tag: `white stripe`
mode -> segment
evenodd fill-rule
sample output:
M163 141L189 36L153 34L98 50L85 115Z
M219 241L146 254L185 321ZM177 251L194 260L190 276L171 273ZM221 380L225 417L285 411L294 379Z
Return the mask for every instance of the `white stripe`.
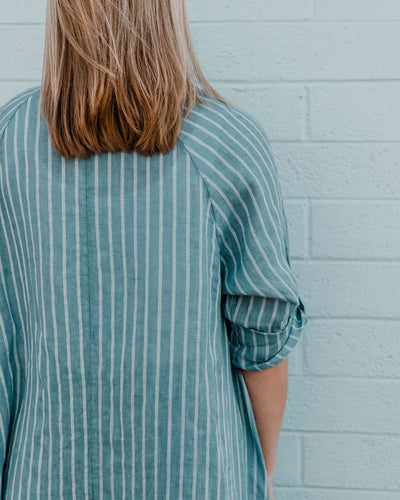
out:
M36 114L37 118L36 125L35 152L35 181L36 216L38 231L38 235L37 239L39 246L39 260L40 268L41 290L42 319L45 323L40 325L40 333L37 345L40 346L40 340L43 331L46 327L46 320L44 306L43 273L42 240L41 234L40 215L39 179L39 148L40 124L41 116L39 110L39 102ZM42 390L42 396L41 400L42 408L42 427L38 470L42 470L42 464L44 449L44 433L43 433L45 422L45 409L44 390ZM51 450L52 435L51 434L51 408L50 401L49 378L47 378L48 388L48 397L49 404L48 406L49 416L50 450ZM40 347L38 359L38 376L40 376L41 358L42 350ZM40 494L41 480L41 474L39 474L37 485L37 498ZM39 298L39 292L36 286L36 294ZM36 262L36 246L35 248L35 264ZM48 466L48 471L50 474L50 463ZM48 374L48 366L47 364L47 376ZM42 380L42 384L44 388L44 384Z
M56 313L55 296L54 263L54 258L55 250L53 228L53 220L52 199L53 195L52 180L52 158L51 143L49 140L48 157L48 171L49 175L48 180L48 204L49 226L50 250L50 278L52 310L53 327L52 332L54 335L55 357L57 387L59 410L58 418L59 428L59 451L60 455L59 460L59 477L62 478L64 473L63 460L63 445L64 441L63 437L62 420L63 411L62 402L62 393L59 362L58 335L58 330ZM59 492L60 498L63 498L63 482L60 480L60 490Z
M110 151L108 153L108 168L107 172L108 176L108 180L107 184L108 192L107 196L108 202L108 232L109 254L110 267L111 301L110 334L111 334L110 373L110 441L110 464L111 498L115 499L114 470L114 445L113 441L114 411L114 372L115 350L115 337L116 333L115 316L115 282L114 259L114 252L112 239L113 231L112 212L111 175L112 159ZM100 400L99 402L99 412L100 410Z
M193 483L192 496L193 500L196 500L196 491L198 462L197 458L198 442L198 411L199 399L200 355L200 347L201 329L203 326L201 322L201 318L203 291L203 275L202 271L203 259L203 208L203 182L199 175L199 178L199 242L199 254L198 258L199 270L198 306L197 319L197 332L196 355L196 371L195 394L195 408L194 431L194 447L193 470ZM190 173L190 159L188 155L187 169ZM187 294L190 295L190 289Z
M154 498L158 499L158 444L159 422L159 393L160 379L161 357L161 338L162 316L163 283L161 278L163 274L163 213L164 209L163 202L164 174L163 155L159 154L159 209L158 220L159 224L158 231L159 236L158 259L158 274L160 278L158 284L158 298L157 302L158 306L157 317L157 354L156 369L155 392L155 407L154 430Z
M34 243L32 223L31 208L29 192L29 173L28 150L28 128L30 112L30 109L32 97L30 96L28 100L25 117L24 138L25 175L26 183L26 189L25 193L28 210L28 218L30 225L31 248L33 249L33 253L34 273L36 289L36 297L38 297L36 274L36 257L34 249ZM30 497L32 477L32 471L34 447L34 437L36 430L38 405L39 393L39 377L36 377L35 401L34 406L35 410L34 415L33 429L31 433L31 441L30 445L31 451L29 463L27 494L28 499ZM36 342L34 340L31 355L31 362L33 366L33 356L37 355L33 350L36 346ZM35 319L35 331L34 336L36 340L38 327ZM30 263L31 275L33 267L31 261Z
M181 400L181 418L180 453L180 465L179 469L180 473L179 480L179 500L184 498L183 486L184 480L185 429L186 415L185 409L186 395L186 383L187 361L187 347L188 325L190 301L188 290L190 290L190 252L185 254L186 285L185 298L185 306L184 335L182 363L183 369L182 377ZM190 211L190 170L189 168L190 164L187 159L185 173L187 205L186 206L186 222L185 227L186 231L185 235L186 249L190 240L190 230L191 226ZM172 314L175 314L175 309L172 309Z
M99 452L99 468L100 472L99 476L100 486L100 499L103 500L104 488L103 441L102 418L102 396L103 392L102 387L102 377L103 357L102 353L103 337L103 297L102 293L103 289L102 271L101 264L101 245L100 240L99 217L99 170L98 166L99 162L99 155L95 154L95 161L95 217L96 241L97 268L98 274L99 311L98 315L99 323L99 328L97 342L99 350L98 367L97 379L98 383L98 430ZM93 362L91 367L94 367Z
M205 475L205 493L204 498L206 499L210 497L209 488L210 457L211 412L210 401L210 388L208 374L208 353L205 352L204 357L204 363L203 368L205 376L205 386L207 405L206 441L205 445L206 449ZM213 238L213 235L209 236L209 228L208 221L210 220L211 204L211 200L208 199L206 210L205 247L206 255L209 255L209 238ZM212 295L212 288L211 286L212 280L209 280L209 286L207 294L206 311L208 312L207 321L209 321L211 317L211 309L210 298ZM207 331L207 347L210 352L210 333ZM209 276L212 276L212 267L208 269L209 273ZM212 266L212 259L210 259L211 263ZM215 364L212 368L215 369Z
M62 243L63 255L63 289L64 303L65 323L67 342L67 361L69 390L70 412L71 438L71 477L73 492L73 499L76 500L75 456L75 433L74 410L74 391L72 375L71 350L71 335L69 323L69 309L67 283L67 262L66 247L67 243L66 236L67 231L66 226L65 199L65 192L66 188L65 183L65 160L62 156L61 161L61 192L62 214L62 233L63 239ZM63 481L60 476L61 484Z
M170 352L169 363L169 372L168 413L167 451L167 475L166 496L166 500L170 500L171 492L171 445L172 423L172 406L173 384L174 350L175 324L175 317L176 281L176 198L176 181L177 159L177 149L175 146L172 153L173 155L173 162L172 166L173 170L173 183L172 187L173 199L173 215L172 220L173 224L172 231L172 242L173 244L171 257L172 265L172 279L171 296L172 300L171 305ZM179 497L181 494L181 485L179 488ZM181 432L183 432L183 427L181 421ZM180 462L180 475L182 466Z
M125 153L121 152L121 171L120 194L121 201L120 205L121 211L121 241L123 265L123 294L124 298L123 327L123 337L121 358L120 371L120 416L122 456L122 461L121 465L122 469L122 498L126 498L125 458L125 438L123 412L124 403L125 399L124 394L124 366L127 335L126 333L127 311L127 276L126 253L125 228L125 198L124 194L125 176Z
M132 383L131 394L131 422L132 444L132 467L131 471L132 475L131 492L132 498L134 498L135 492L136 468L135 428L135 416L136 408L134 396L135 394L135 378L136 356L135 345L136 347L137 317L137 300L134 300L134 307L132 341L131 364L131 379ZM138 172L137 174L138 160L137 153L134 151L133 158L133 229L134 264L135 298L138 296L138 260L137 255L138 251L137 238L137 227L138 219L137 215L138 211L137 194L138 194L137 183Z
M143 377L142 384L142 487L143 497L146 498L146 398L147 394L146 390L147 380L147 360L148 338L148 317L150 313L148 308L149 294L149 254L150 210L150 157L146 157L146 188L145 192L146 196L146 228L145 251L145 290L144 294L145 298L144 313L144 324L143 331L144 335L143 344L143 362L142 373Z
M76 255L75 259L76 263L76 277L77 285L76 289L77 295L78 314L79 334L80 372L81 370L82 394L83 426L84 444L84 483L85 499L89 499L88 470L88 427L87 404L87 394L84 357L84 335L82 311L82 299L81 290L82 292L80 264L81 253L80 230L79 183L79 160L75 158L75 203L76 209L75 213L76 245Z

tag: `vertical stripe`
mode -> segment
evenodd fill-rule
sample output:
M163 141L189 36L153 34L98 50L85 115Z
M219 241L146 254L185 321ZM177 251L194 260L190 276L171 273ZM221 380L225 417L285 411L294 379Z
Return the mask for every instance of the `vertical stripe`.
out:
M144 292L145 298L144 313L143 311L144 321L143 333L144 337L143 344L143 361L142 372L143 376L142 393L142 438L141 449L142 447L142 487L143 497L146 498L146 404L147 364L148 330L149 309L148 311L149 293L149 235L150 215L149 211L150 207L150 158L147 156L146 163L146 179L145 202L146 229L145 250L145 287Z
M209 378L207 362L208 360L208 350L210 350L210 335L208 332L207 339L207 349L204 354L204 363L203 368L205 376L205 387L207 404L206 437L206 441L205 445L206 451L206 457L204 466L205 482L204 490L205 489L204 498L209 498L209 490L210 460L211 419L210 390ZM206 309L209 313L207 317L207 324L210 324L211 312L210 298L211 294L209 288L207 295ZM209 225L207 223L205 233L205 251L207 256L209 256ZM210 215L211 205L210 200L208 200L206 210L207 210L206 217L206 221L210 221ZM212 267L207 270L212 275ZM211 263L212 265L212 260L210 258Z
M62 417L63 413L62 398L62 391L60 375L58 340L58 327L56 313L55 293L54 266L55 249L54 236L53 205L53 193L52 180L53 176L52 167L52 158L51 143L49 140L48 145L48 210L50 238L49 256L50 260L50 279L51 293L52 315L53 325L52 330L54 334L55 361L58 403L58 433L59 433L57 441L59 445L59 474L62 478L64 465L63 460L63 438ZM59 486L59 495L61 499L63 496L63 481L60 481ZM60 195L57 191L56 196Z
M171 188L173 196L172 225L171 251L172 273L171 305L170 326L170 338L169 349L170 353L169 362L168 391L168 418L167 441L167 472L166 495L166 500L173 498L173 492L171 492L171 456L172 412L173 377L174 359L175 324L175 317L174 313L175 309L176 281L175 282L176 268L176 173L177 149L173 148L173 160L172 167L173 171L172 184ZM182 458L180 455L179 460L179 473L181 478L182 472ZM180 480L178 496L181 498L182 490L181 479ZM181 434L184 427L181 420L180 424ZM186 296L185 298L185 306L186 304Z
M38 233L35 239L36 243L33 245L35 266L35 276L37 276L37 268L36 264L37 250L37 244L39 247L39 260L40 270L39 274L42 278L42 268L41 245L39 219L39 198L38 194L39 186L39 177L38 173L39 167L39 148L40 126L40 121L39 102L36 108L36 129L34 155L35 189L35 197L36 221ZM42 387L41 396L42 414L40 446L38 464L38 470L42 471L43 464L44 444L45 412L45 402ZM41 475L40 473L37 479L36 497L39 497L41 488ZM41 363L41 350L37 354L37 381L39 382L39 367ZM40 330L39 339L44 327L43 324L43 320L38 312ZM36 297L39 297L38 281L36 279L36 286L35 291ZM43 289L43 282L41 277L41 292ZM27 149L25 152L27 157L29 153ZM36 345L40 346L38 340ZM42 306L44 307L43 301L42 299ZM41 297L43 299L43 294L42 292Z
M185 449L186 417L185 407L186 401L186 387L187 363L188 323L189 317L190 295L189 291L190 289L191 269L190 250L185 253L186 260L185 265L186 273L185 310L184 323L184 337L182 361L183 367L182 389L181 402L181 413L180 454L179 499L182 500L184 497L183 489ZM185 237L187 242L190 242L190 232L192 225L190 206L190 163L186 161L186 167L185 172L187 205L186 206L186 222L185 226L186 232ZM176 219L176 195L174 198L174 222ZM174 179L174 196L176 192L176 176ZM174 162L174 173L176 170L176 162ZM173 254L176 255L176 249ZM174 263L177 262L175 257ZM176 228L173 229L176 233ZM176 241L175 236L173 241Z
M125 228L126 223L125 216L125 197L124 193L125 179L125 154L121 153L121 170L120 193L121 225L121 241L123 264L123 326L122 330L123 334L122 349L120 369L120 405L119 409L120 413L121 439L122 448L121 449L122 456L121 460L122 474L122 498L126 498L126 484L125 461L125 434L123 412L125 398L124 393L124 369L125 355L127 340L126 332L127 328L127 302L128 286L126 256L126 251Z
M97 420L98 424L97 433L97 437L99 444L99 453L98 457L99 461L100 481L99 492L100 500L103 500L104 490L104 479L106 472L104 468L103 457L103 435L102 408L103 394L102 379L103 357L103 281L101 260L102 256L100 238L99 207L99 157L96 153L95 158L95 170L94 174L95 184L94 204L95 210L96 249L98 282L98 319L99 323L98 332L98 336L96 340L96 344L98 349L97 372L98 408ZM93 369L95 366L93 358ZM109 153L106 158L110 158ZM109 207L109 198L107 205ZM92 459L92 464L94 463L94 459Z
M108 191L108 233L109 249L110 271L111 297L111 307L110 326L109 330L111 334L110 368L110 426L109 430L110 434L110 477L111 485L110 487L112 500L115 498L114 469L114 451L113 434L114 398L114 374L115 352L115 337L116 333L115 310L115 283L114 260L112 236L113 236L112 207L111 182L111 178L112 158L110 152L108 155L108 171L107 169L108 181L107 185ZM101 406L99 402L99 414L101 411ZM99 366L103 365L100 361Z
M296 345L307 319L289 259L288 230L277 169L268 139L260 123L245 111L207 98L205 106L195 106L191 115L184 120L178 142L168 153L145 157L135 152L111 152L68 160L57 155L40 112L40 87L32 87L16 95L0 108L0 442L1 497L7 500L44 497L95 500L127 498L268 500L268 478L250 399L241 369L259 371L280 363Z
M163 273L163 226L164 222L163 217L163 196L164 182L163 184L164 168L163 155L159 155L159 198L158 227L158 271L159 279L158 284L157 307L157 350L155 390L154 441L154 499L156 500L159 494L158 485L159 481L158 474L158 469L159 457L158 453L159 447L159 428L160 424L159 415L159 391L160 379L161 357L161 338L162 316L163 294L163 283L161 278Z
M217 500L221 500L221 494L222 470L221 457L225 457L225 456L221 441L221 437L220 418L218 418L216 432L218 449L217 456L217 478L218 476L216 498ZM213 307L215 312L213 319L214 328L212 332L213 340L211 355L214 365L218 365L218 362L216 354L217 350L217 336L219 332L218 328L219 312L219 299L218 294L214 294L214 300L215 302ZM216 414L221 416L221 411L220 386L218 382L218 377L217 368L213 371L215 378L214 382L217 395L217 403ZM217 256L216 247L216 227L213 220L213 228L212 249L211 260L213 266ZM217 288L220 288L220 272L217 279ZM218 371L219 373L219 366Z
M66 237L66 224L65 201L65 159L62 157L62 177L61 192L62 214L62 240L63 258L63 287L64 309L66 328L67 344L67 358L68 372L69 392L70 414L71 436L71 477L73 493L73 499L75 500L77 495L76 490L75 467L75 434L74 411L74 392L72 374L71 349L71 335L69 323L68 285L66 279L67 267L66 248L67 244Z
M82 387L82 406L84 445L84 485L85 499L89 499L88 456L89 452L88 445L88 424L87 395L85 370L84 351L84 341L85 333L83 328L82 295L81 272L80 268L81 256L80 225L81 209L79 205L79 193L80 189L79 179L80 167L79 160L75 158L75 183L74 200L76 209L75 214L75 223L76 253L75 257L76 263L76 287L78 311L79 341L79 351L80 371Z
M25 117L24 140L25 175L26 183L26 187L25 194L27 202L28 212L28 219L30 226L30 244L33 251L32 260L34 265L30 264L31 268L31 276L33 272L35 279L35 291L38 297L38 283L36 279L37 274L36 253L35 244L33 235L32 214L31 208L30 189L28 143L28 126L31 106L32 96L29 97ZM36 377L35 394L34 412L33 431L30 437L30 452L29 467L27 491L27 497L29 498L31 494L32 480L33 482L32 472L35 448L34 443L34 436L37 427L40 423L40 418L38 418L39 406L39 377ZM33 341L33 346L37 345L37 339L39 325L35 319L35 338ZM34 367L34 358L35 354L31 352L32 371ZM38 125L36 121L35 141L37 141L38 133ZM42 442L39 450L39 454L42 449Z
M194 429L193 446L194 451L193 466L192 500L196 500L196 495L198 459L198 424L199 400L200 354L201 332L203 325L201 321L202 299L202 284L203 248L203 186L202 179L198 177L199 187L199 236L198 234L199 248L198 263L199 267L198 274L199 278L198 295L197 325L196 340L196 368L195 391ZM190 159L187 154L187 170L190 179ZM188 296L190 293L188 290Z

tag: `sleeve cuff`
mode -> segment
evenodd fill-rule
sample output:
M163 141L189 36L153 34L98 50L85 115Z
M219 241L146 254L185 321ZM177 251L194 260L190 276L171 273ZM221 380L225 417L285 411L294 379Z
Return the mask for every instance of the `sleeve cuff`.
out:
M267 332L232 324L232 335L230 345L231 362L234 367L252 371L261 371L276 365L283 361L293 349L300 338L303 326L308 322L303 302L299 298L299 303L293 314L289 318L285 326L282 330L274 332Z

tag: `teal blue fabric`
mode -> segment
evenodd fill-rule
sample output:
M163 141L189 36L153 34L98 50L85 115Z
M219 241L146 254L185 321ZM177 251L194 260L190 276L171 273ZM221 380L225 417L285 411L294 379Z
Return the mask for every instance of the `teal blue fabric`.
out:
M290 263L287 224L276 167L264 129L254 117L242 109L206 98L206 106L197 105L184 122L178 142L166 155L155 154L148 158L135 153L106 153L86 159L66 159L56 154L39 108L40 87L36 85L14 96L0 107L0 463L2 499L168 499L257 500L269 498L265 465L249 396L241 369L260 371L279 364L297 344L307 318Z

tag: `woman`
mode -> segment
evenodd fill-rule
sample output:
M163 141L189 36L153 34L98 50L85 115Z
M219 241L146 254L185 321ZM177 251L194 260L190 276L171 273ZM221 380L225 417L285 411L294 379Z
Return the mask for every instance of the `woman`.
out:
M184 0L158 0L150 1L48 0L42 85L32 87L14 96L0 108L0 461L2 499L30 498L107 499L272 499L272 478L287 389L287 356L297 342L307 320L289 259L288 231L277 171L264 130L253 116L225 100L204 79L194 53Z

